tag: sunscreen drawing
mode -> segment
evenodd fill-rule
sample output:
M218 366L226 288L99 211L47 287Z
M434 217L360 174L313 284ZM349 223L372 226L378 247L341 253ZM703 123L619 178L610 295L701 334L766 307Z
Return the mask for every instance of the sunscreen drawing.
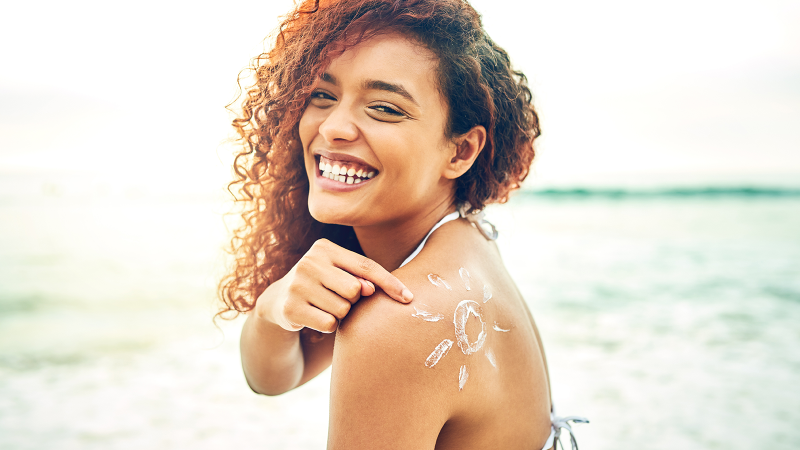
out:
M497 322L494 322L493 328L495 331L502 332L508 332L510 331L510 327L509 329L505 329L501 327L500 326Z
M415 313L411 315L414 317L419 318L425 321L430 322L436 322L440 320L444 319L444 315L437 313L432 313L427 311L423 309L418 308L417 306L413 306ZM420 304L421 307L429 308L429 306L424 304Z
M434 286L447 288L445 289L450 290L452 290L452 287L443 279L438 275L436 274L428 274L428 279Z
M469 355L481 349L486 339L486 325L482 318L482 311L480 306L477 302L470 300L462 300L458 305L454 313L454 319L455 333L458 345L465 355ZM475 318L481 323L481 330L475 342L471 343L466 333L466 325L471 314Z
M465 385L469 375L468 373L468 369L466 365L462 365L460 368L459 375L459 391L463 390L464 385Z
M488 285L484 284L483 291L483 303L485 303L492 298L492 294L491 289Z
M425 366L429 368L433 368L438 362L438 361L448 353L454 342L448 339L444 339L444 340L440 342L434 350L428 357L425 362Z
M486 349L485 351L485 355L489 361L492 366L496 368L497 367L496 363L496 359L494 353L491 349Z
M466 290L469 291L471 290L470 283L470 278L471 278L469 273L465 268L461 267L459 270L459 274L461 278L464 283Z
M459 302L454 311L453 320L455 336L455 342L464 354L469 356L483 349L487 338L487 324L484 320L481 304L473 300L466 299ZM432 369L452 348L454 341L449 339L443 339L426 359L425 366ZM444 318L443 314L427 312L430 307L419 303L419 307L414 306L416 313L411 316L430 322L436 322ZM471 316L480 323L480 331L473 342L467 334L467 326ZM459 373L459 391L463 390L469 376L469 367L465 364L460 366ZM449 290L453 290L442 278L435 274L428 274L428 280L437 287L444 287ZM467 290L471 290L470 284L471 278L468 271L463 267L459 269L459 274ZM497 368L496 356L490 348L484 348L484 354L492 367ZM484 304L492 297L491 288L484 283L482 296ZM494 320L492 329L499 332L509 332L510 328L505 330Z

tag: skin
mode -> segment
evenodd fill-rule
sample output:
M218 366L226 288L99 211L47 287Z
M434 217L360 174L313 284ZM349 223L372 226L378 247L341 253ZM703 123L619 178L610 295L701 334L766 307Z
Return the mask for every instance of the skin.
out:
M355 254L321 239L284 278L271 285L257 301L255 313L249 316L242 334L242 361L248 383L258 393L279 394L305 383L333 363L330 412L329 449L392 448L540 448L548 436L550 403L546 364L533 319L504 267L496 247L464 220L451 221L434 232L421 253L409 265L397 269L439 219L454 210L455 180L469 169L484 146L487 131L478 125L462 136L444 136L448 109L436 86L437 59L430 51L399 34L384 34L357 45L334 59L321 77L298 127L310 183L308 206L313 217L322 222L352 226L366 256ZM494 297L482 306L489 333L485 346L495 352L498 368L492 367L482 350L467 357L455 345L432 370L423 361L443 338L455 339L451 317L457 304L466 298L482 302L482 284L492 285ZM356 159L376 171L376 177L345 192L319 176L319 155ZM444 315L446 319L432 324L411 316L423 302L426 310ZM453 285L453 292L431 285L426 276L434 271ZM467 267L473 278L473 292L465 291L458 275L459 267ZM465 363L471 373L463 391L458 390L458 370ZM491 331L494 320L514 328L509 334ZM466 330L475 340L477 322L471 319Z

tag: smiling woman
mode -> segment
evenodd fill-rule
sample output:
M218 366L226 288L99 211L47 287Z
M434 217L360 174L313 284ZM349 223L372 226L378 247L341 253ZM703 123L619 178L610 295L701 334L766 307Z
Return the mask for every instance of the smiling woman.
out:
M246 92L240 117L233 122L245 144L235 163L244 221L231 242L237 264L220 285L224 313L249 313L241 337L242 364L249 384L254 391L274 396L300 386L332 364L329 448L552 448L566 422L553 415L546 362L536 326L494 243L497 233L480 212L488 202L505 202L526 176L534 155L533 142L540 132L524 74L512 70L508 55L483 32L478 14L463 0L343 0L304 2L283 22L273 50L255 59L256 84Z

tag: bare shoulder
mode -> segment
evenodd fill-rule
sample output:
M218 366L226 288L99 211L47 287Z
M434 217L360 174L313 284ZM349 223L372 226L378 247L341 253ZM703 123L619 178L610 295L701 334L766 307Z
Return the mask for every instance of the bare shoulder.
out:
M357 302L340 325L334 347L331 386L331 409L329 446L340 448L433 448L442 428L458 409L463 397L459 389L459 369L463 363L460 352L452 348L455 344L452 313L457 297L452 292L431 283L422 267L401 272L398 276L414 294L414 300L407 305L396 302L381 292Z
M486 259L493 258L494 245L484 249L483 254L474 250L487 242L468 225L452 223L447 233L434 234L419 256L410 263L393 273L414 293L414 300L406 305L394 301L381 292L358 302L339 326L333 361L351 367L363 362L363 371L370 370L379 377L397 377L397 383L411 384L418 392L429 391L440 399L457 395L459 403L465 396L463 392L470 374L495 364L492 351L480 361L472 361L472 354L484 356L484 345L496 320L503 322L508 313L495 302L485 303L494 295L492 286L499 285L498 278L490 271L485 269ZM474 240L471 251L462 251L464 238L458 235L461 231ZM454 400L451 411L458 406ZM378 363L386 369L377 368Z
M399 279L414 293L414 300L409 304L402 304L393 300L381 291L356 303L340 325L336 339L334 361L354 368L358 364L365 364L364 371L368 370L392 384L405 384L419 392L425 391L438 392L444 382L439 370L431 370L435 365L429 358L436 347L448 336L453 334L452 312L457 296L445 289L439 288L428 281L427 273L418 268L398 274Z
M515 285L503 267L495 246L466 225L452 222L433 235L421 253L410 263L393 273L414 293L414 300L407 305L396 302L380 292L356 303L340 325L334 348L331 394L331 442L367 448L432 448L437 442L452 441L457 448L469 448L461 440L468 436L475 442L529 442L545 438L549 430L549 405L546 369L533 322ZM476 423L487 425L478 431L471 425Z

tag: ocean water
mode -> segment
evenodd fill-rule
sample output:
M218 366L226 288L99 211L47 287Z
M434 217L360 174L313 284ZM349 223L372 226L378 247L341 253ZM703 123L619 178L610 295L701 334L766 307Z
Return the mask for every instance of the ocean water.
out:
M499 243L507 265L529 303L542 333L552 376L554 400L559 413L587 416L593 423L575 427L582 449L754 448L793 449L800 447L800 388L800 195L792 190L690 189L652 192L566 190L516 195L509 204L490 208L487 214L501 232ZM0 449L215 449L219 448L324 449L328 414L328 373L281 397L260 397L248 391L237 356L240 321L212 325L216 279L224 268L224 197L217 195L163 195L98 185L77 176L0 174Z

